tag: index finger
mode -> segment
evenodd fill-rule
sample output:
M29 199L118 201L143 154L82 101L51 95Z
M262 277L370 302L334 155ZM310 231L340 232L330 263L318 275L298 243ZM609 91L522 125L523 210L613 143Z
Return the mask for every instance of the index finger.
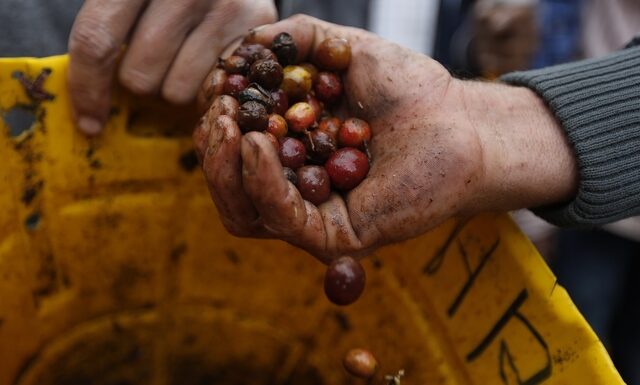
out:
M81 9L74 23L69 40L69 49L70 59L68 77L69 90L76 122L81 131L89 135L95 135L101 131L108 117L110 106L110 92L120 50L146 0L87 0Z

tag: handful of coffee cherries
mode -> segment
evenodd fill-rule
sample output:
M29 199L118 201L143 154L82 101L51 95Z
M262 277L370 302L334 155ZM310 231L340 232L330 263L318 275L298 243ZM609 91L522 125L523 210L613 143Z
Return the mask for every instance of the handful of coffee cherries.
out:
M257 44L242 44L228 57L220 60L216 69L210 73L205 83L209 91L204 97L210 101L214 98L212 107L236 119L241 132L260 131L272 142L282 164L284 176L297 188L303 198L318 207L328 200L332 191L345 193L358 186L368 174L371 158L368 147L372 134L368 123L362 119L346 116L342 112L344 86L339 74L348 68L351 60L351 47L345 39L329 38L320 43L312 57L313 63L297 63L298 50L291 34L283 32L275 36L270 48ZM325 292L330 300L339 305L347 305L357 300L364 288L365 277L364 270L358 261L350 257L340 257L329 266L325 279Z

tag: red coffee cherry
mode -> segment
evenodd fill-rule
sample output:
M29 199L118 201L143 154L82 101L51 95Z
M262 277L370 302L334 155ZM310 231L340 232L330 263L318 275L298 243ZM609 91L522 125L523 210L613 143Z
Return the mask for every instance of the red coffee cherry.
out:
M324 284L325 293L328 299L334 304L343 306L348 305L354 302L359 298L363 291L365 286L365 272L360 263L351 257L346 256L335 260L329 265L325 275Z
M289 137L286 137L280 140L279 158L283 167L287 167L296 170L304 165L306 158L306 151L303 143L297 139Z
M283 90L279 89L271 92L271 96L274 102L273 112L274 112L280 115L284 115L289 107L288 98L286 94Z
M318 79L314 86L317 98L321 101L330 104L336 101L341 96L342 92L342 83L339 77L333 73L329 72L320 72L318 75Z
M331 179L332 186L339 190L346 191L350 190L357 186L366 176L369 170L369 162L367 156L359 150L349 147L337 150L325 163L325 167Z
M303 199L307 200L317 206L325 202L329 199L331 190L329 177L325 169L320 166L303 166L296 171L297 183L296 185Z
M232 96L238 98L241 91L248 87L249 83L248 79L244 76L239 74L232 74L228 76L224 85L224 93Z
M365 142L369 142L371 139L371 129L366 121L356 118L346 119L340 128L338 135L338 144L343 147L359 147L363 146Z

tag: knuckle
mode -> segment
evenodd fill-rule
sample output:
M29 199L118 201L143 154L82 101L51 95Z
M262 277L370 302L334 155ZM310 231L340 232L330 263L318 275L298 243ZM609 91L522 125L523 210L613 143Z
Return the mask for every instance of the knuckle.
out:
M93 64L100 65L110 64L114 62L119 51L119 45L112 33L98 22L86 20L79 20L74 27L70 36L68 49L72 56L80 57L85 60Z
M120 73L120 83L131 91L136 94L146 95L155 93L158 87L156 83L146 74L136 69L127 68L123 68Z

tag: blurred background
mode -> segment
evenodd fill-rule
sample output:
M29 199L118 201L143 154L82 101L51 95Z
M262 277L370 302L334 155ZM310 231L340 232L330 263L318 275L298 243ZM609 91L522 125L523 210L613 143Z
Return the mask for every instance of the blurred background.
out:
M278 3L282 18L297 13L306 13L329 21L368 29L388 39L431 56L442 63L458 77L493 79L507 72L555 65L578 59L598 57L622 48L640 31L640 0L303 0L283 0ZM556 228L539 219L528 210L513 213L514 218L549 262L558 278L606 346L623 377L629 385L640 385L640 278L640 218L631 218L599 229L583 230L569 230Z
M621 48L640 32L640 1L633 0L277 0L281 18L297 13L305 13L336 23L365 28L398 43L431 56L442 63L457 76L466 78L493 79L506 72L529 69L558 64L576 59L597 57ZM640 272L640 219L632 218L595 230L561 230L542 221L529 211L518 211L512 215L550 263L559 280L605 344L623 377L629 385L640 385L640 290L640 279L635 278ZM11 11L0 14L0 56L46 56L66 52L66 43L73 20L71 9L79 9L83 0L50 0L60 12L53 15L31 8L17 0L1 0L12 2ZM28 28L31 20L56 25L46 30L57 31L18 45L11 43L25 39L23 32L2 27L11 24L5 21L18 18Z

